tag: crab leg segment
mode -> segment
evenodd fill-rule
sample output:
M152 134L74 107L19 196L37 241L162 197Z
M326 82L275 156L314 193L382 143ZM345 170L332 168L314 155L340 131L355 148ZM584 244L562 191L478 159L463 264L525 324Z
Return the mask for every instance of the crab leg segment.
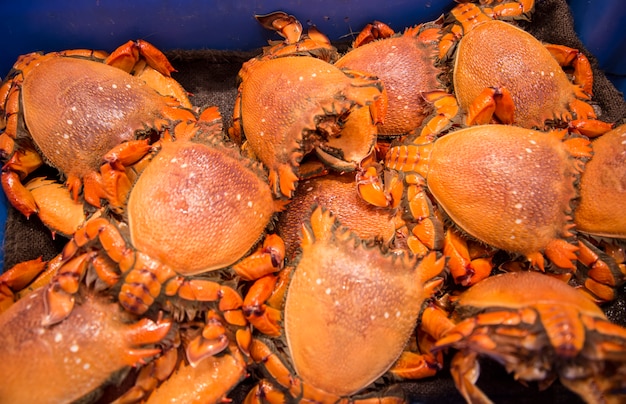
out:
M513 18L517 17L528 18L525 16L534 9L535 0L518 0L516 1L507 2L491 7L483 7L482 10L484 13L492 18ZM491 4L491 1L488 1L487 4Z
M160 356L142 367L133 386L120 397L113 402L113 404L130 404L139 402L146 399L151 392L156 389L157 385L167 379L173 373L178 361L178 351L175 349L169 349Z
M231 267L243 280L253 280L258 279L266 275L280 270L283 266L285 255L285 247L283 239L275 234L268 234L265 238L263 243L256 251Z
M360 196L366 201L374 206L394 208L399 206L404 188L401 178L397 175L393 175L385 171L385 179L381 182L381 173L382 169L378 165L373 163L366 166L359 170L356 176L357 188Z
M414 141L416 143L427 143L433 141L437 135L452 124L454 118L459 114L459 106L455 96L444 91L432 91L421 95L425 100L433 105L435 110L434 115L424 126L421 131L419 138Z
M16 298L14 291L16 292L24 288L37 276L45 269L47 262L43 261L41 257L39 258L17 264L5 272L0 277L0 313L4 312L8 307L12 305Z
M285 42L289 44L294 44L300 41L303 32L301 23L292 15L280 11L264 15L256 15L255 17L260 24L265 28L276 32L285 39Z
M455 283L465 286L470 286L484 279L490 275L492 270L492 257L471 258L466 240L462 238L458 232L452 229L448 229L445 236L443 251L445 256L449 257L449 267Z
M626 265L617 263L614 258L598 249L586 240L581 238L578 243L579 249L577 259L584 267L579 269L579 274L584 280L584 287L580 290L588 295L593 300L601 302L614 300L616 297L616 288L621 285L626 281Z
M494 116L503 124L512 124L514 121L515 107L513 99L509 91L503 87L489 87L482 91L469 107L466 119L467 126L486 124L490 124Z
M22 185L21 180L27 176L43 164L41 157L36 151L29 149L24 149L15 152L2 169L2 186L5 193L12 205L28 218L30 214L37 213L38 208L34 198L30 192Z
M266 304L266 302L272 295L275 289L278 280L278 276L266 275L255 282L250 288L244 299L242 309L247 320L257 329L264 334L271 336L280 336L281 332L281 328L279 323L282 317L281 311Z

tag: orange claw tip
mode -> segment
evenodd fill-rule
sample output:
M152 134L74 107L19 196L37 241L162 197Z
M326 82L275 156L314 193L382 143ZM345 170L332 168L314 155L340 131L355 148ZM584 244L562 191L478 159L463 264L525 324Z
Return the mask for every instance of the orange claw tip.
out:
M74 306L75 300L74 296L70 295L59 289L54 288L54 284L52 284L46 288L44 299L44 310L46 314L42 320L42 324L44 327L53 325L59 323L68 317L72 311Z

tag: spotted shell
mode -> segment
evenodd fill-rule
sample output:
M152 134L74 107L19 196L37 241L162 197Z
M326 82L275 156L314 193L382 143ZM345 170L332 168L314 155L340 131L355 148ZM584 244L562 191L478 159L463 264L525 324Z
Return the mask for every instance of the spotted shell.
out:
M290 198L298 178L297 168L304 155L329 138L340 134L341 128L351 111L370 104L382 95L382 86L376 78L355 72L345 72L333 65L316 58L294 56L265 60L253 59L245 63L240 73L242 80L240 87L240 109L243 132L250 148L270 171L270 183L276 191ZM367 142L372 148L374 138L368 134Z
M66 174L82 178L85 173L98 170L102 162L102 156L117 144L134 138L135 131L144 130L146 125L150 126L165 105L165 99L152 89L143 81L119 69L97 62L78 58L58 57L43 60L25 76L21 92L24 120L32 138L48 163Z
M586 165L580 180L580 201L575 213L575 221L579 231L596 235L619 238L626 238L626 205L626 125L622 125L592 141L593 157Z
M136 248L169 265L183 275L192 275L215 269L223 268L241 259L261 238L275 210L272 194L265 177L257 166L241 156L236 148L223 146L217 143L211 145L189 141L163 142L163 147L143 172L132 189L127 208L131 241Z
M492 20L481 24L466 33L459 43L455 61L453 79L455 94L460 105L465 112L483 90L489 87L504 87L510 91L515 107L514 121L516 125L529 128L544 128L544 121L559 118L568 111L568 106L575 98L572 84L559 64L542 43L528 33L504 21Z
M395 227L392 218L393 212L375 207L358 196L355 183L355 175L351 173L339 174L332 173L324 176L312 178L300 183L291 201L285 210L278 215L277 225L278 233L282 237L286 247L286 257L292 257L299 248L301 239L301 224L309 217L312 206L319 205L330 211L342 225L350 229L360 238L364 240L377 240L389 245L395 234Z
M437 77L441 72L433 63L436 52L436 45L420 39L413 35L398 35L382 40L374 41L350 50L335 63L336 67L358 70L376 75L383 83L387 96L387 111L383 123L378 126L380 134L401 134L409 132L420 126L423 121L431 112L431 107L423 100L422 93L441 89L442 86Z
M82 295L68 318L53 327L43 327L40 320L44 317L44 302L42 288L21 299L0 316L0 366L0 396L3 402L74 402L92 393L104 385L117 372L134 365L139 357L133 358L132 350L139 351L136 345L138 339L137 330L133 328L132 318L116 303L96 294Z
M437 139L428 158L429 168L426 179L428 188L439 204L456 225L472 236L497 248L526 255L542 251L552 240L561 238L571 222L572 200L578 194L575 186L576 172L575 162L560 139L542 132L506 125L485 125L461 129Z
M353 394L371 383L387 371L398 358L415 326L418 314L424 298L416 260L403 255L396 256L382 254L379 248L368 248L346 228L340 228L328 211L317 208L312 216L310 225L306 225L301 255L288 289L284 314L285 333L294 368L303 381L327 392L340 396Z

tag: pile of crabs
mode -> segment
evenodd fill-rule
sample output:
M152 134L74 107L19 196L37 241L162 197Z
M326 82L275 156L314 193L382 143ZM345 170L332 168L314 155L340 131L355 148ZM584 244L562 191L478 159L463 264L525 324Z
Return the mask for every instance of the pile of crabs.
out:
M516 19L532 18L533 0L461 2L442 18L397 32L379 21L368 25L343 54L312 26L306 33L295 17L279 11L256 19L282 37L242 66L232 125L226 128L217 107L192 106L185 89L171 77L173 69L164 54L145 41L129 42L111 53L79 50L21 56L0 88L2 186L11 204L25 216L36 215L54 233L68 238L62 252L50 261L23 261L0 276L0 402L95 402L113 384L117 403L169 401L219 403L243 380L255 379L246 403L396 403L406 401L396 384L449 371L460 394L470 403L491 402L476 384L481 362L490 357L520 381L546 388L557 380L588 403L617 403L626 401L626 329L606 318L600 305L614 300L626 281L626 127L597 119L592 91L593 73L587 58L574 48L542 43L517 26ZM57 178L36 176L43 165L57 169Z

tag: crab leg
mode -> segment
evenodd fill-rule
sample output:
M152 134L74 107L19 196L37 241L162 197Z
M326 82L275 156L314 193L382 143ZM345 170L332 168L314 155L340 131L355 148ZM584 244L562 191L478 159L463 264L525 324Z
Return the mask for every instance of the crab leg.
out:
M47 264L40 256L39 258L17 264L5 272L0 277L0 313L4 312L9 307L13 304L16 299L15 291L16 292L24 288L44 270Z
M424 126L418 139L416 139L415 143L425 143L433 141L436 136L452 124L455 117L457 117L459 110L459 106L455 96L442 91L432 91L427 93L422 94L423 98L428 102L432 104L435 109L434 115Z
M264 334L271 336L278 336L283 332L279 323L282 317L281 311L266 304L266 302L274 292L278 280L278 276L266 275L255 282L250 288L244 299L242 309L247 320L257 329Z
M626 280L626 266L618 264L610 255L606 254L594 246L586 240L581 238L578 243L579 249L577 259L586 268L578 273L584 278L584 287L580 290L588 295L591 299L597 302L610 301L616 298L616 288Z
M544 45L561 66L572 66L574 69L574 82L576 90L575 92L577 97L588 101L593 95L593 91L592 87L593 81L593 72L589 61L586 56L576 49L561 45L547 44Z
M23 149L15 153L2 169L2 185L5 193L12 205L28 218L31 214L37 213L38 208L34 198L30 192L22 185L21 180L27 176L43 164L41 157L36 151L29 149Z
M445 236L443 251L445 256L449 257L449 266L455 283L467 286L472 285L484 279L490 275L493 266L491 261L492 257L472 259L469 254L467 242L462 238L458 232L452 229L448 229Z
M232 266L232 269L245 280L251 280L258 279L266 275L279 271L283 266L285 255L285 245L281 237L275 234L270 234L265 237L263 244L257 248L257 250L239 262Z
M469 107L466 119L467 126L486 124L491 123L493 117L495 117L503 124L512 124L514 121L515 107L513 99L509 91L503 87L490 87L483 90Z

